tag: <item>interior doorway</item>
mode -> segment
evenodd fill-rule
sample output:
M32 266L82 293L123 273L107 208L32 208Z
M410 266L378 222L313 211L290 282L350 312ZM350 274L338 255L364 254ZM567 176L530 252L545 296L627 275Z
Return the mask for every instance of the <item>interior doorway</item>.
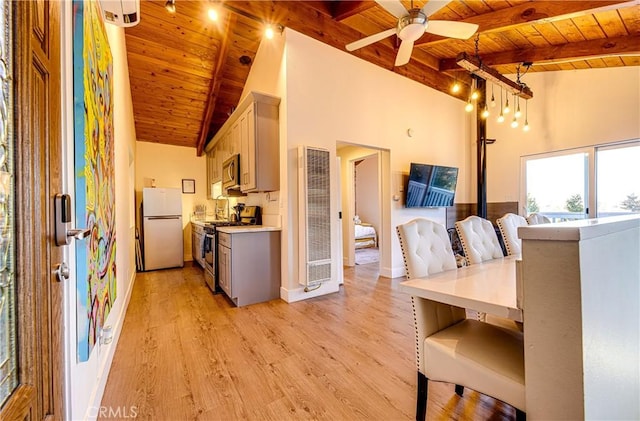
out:
M383 183L383 176L384 168L389 166L389 156L388 151L370 147L345 143L337 143L337 156L341 158L341 202L343 242L343 265L352 266L377 263L382 274L388 247L384 240L386 230L390 223L388 219L388 212L384 212L383 203L384 188Z

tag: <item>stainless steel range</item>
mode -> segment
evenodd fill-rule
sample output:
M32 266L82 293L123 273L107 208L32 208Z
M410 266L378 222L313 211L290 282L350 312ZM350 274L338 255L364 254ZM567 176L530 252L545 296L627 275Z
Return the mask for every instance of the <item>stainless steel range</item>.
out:
M204 228L205 234L204 248L205 264L205 281L211 290L215 293L221 292L218 282L218 267L217 250L218 246L217 231L217 227L226 226L251 225L261 225L261 214L259 206L246 206L241 211L237 221L216 221L205 224Z

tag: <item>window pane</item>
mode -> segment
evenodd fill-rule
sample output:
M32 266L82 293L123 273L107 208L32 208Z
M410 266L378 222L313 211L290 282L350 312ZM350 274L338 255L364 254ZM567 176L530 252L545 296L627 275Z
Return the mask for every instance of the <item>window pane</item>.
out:
M14 207L15 203L14 184L13 93L13 88L11 72L13 68L12 63L12 43L11 32L8 28L11 21L11 2L1 2L0 7L0 26L3 30L0 34L0 189L0 408L18 385L17 356L17 339L15 261L15 238Z
M527 214L534 213L541 213L550 218L555 222L564 220L579 219L585 218L587 198L587 182L588 158L586 153L575 153L566 155L526 160L526 180Z
M596 158L597 217L602 217L635 213L640 213L640 143L635 143L631 145L614 148L602 148L597 150Z

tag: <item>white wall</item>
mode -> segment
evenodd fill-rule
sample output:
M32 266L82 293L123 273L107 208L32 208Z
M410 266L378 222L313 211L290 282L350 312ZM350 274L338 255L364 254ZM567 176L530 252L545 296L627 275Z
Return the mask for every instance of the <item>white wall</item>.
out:
M191 243L191 228L190 219L196 205L207 205L207 212L212 219L214 209L213 202L208 203L207 198L206 175L206 155L197 156L195 148L145 142L137 142L137 149L135 165L136 169L135 187L136 195L136 209L139 214L142 191L143 187L151 187L145 184L151 179L155 179L156 187L182 189L182 179L195 179L195 194L182 194L182 212L184 247L184 257L186 261L192 260Z
M535 95L528 103L528 119L531 129L528 133L510 127L507 121L499 125L492 116L488 122L487 137L498 139L496 143L487 147L487 196L489 202L519 201L520 156L631 139L640 138L640 69L636 67L622 67L618 68L529 73L523 78ZM520 108L524 113L524 102Z
M395 74L290 30L286 30L287 121L288 212L289 240L291 244L288 266L289 272L283 284L286 288L297 289L297 249L297 172L295 154L298 145L308 145L328 148L334 155L337 142L365 145L390 150L391 192L382 198L383 206L391 209L391 223L382 234L391 240L391 267L383 268L386 276L401 276L403 266L399 244L394 231L396 225L416 216L427 216L429 212L414 213L405 209L400 202L392 201L392 195L401 194L403 173L408 173L410 162L425 162L459 167L461 172L456 201L463 202L470 200L469 182L470 150L467 115L463 102ZM409 128L413 129L413 137L406 136Z
M380 192L378 187L379 175L379 165L377 154L364 158L361 162L355 166L355 211L361 221L372 224L377 232L380 228Z
M133 189L134 183L135 132L126 55L126 48L123 29L105 25L113 58L113 94L115 154L116 218L116 234L117 238L116 261L117 297L104 325L113 327L114 340L108 345L96 344L87 362L76 363L76 292L74 275L65 285L65 367L66 419L95 419L97 414L129 300L135 277L134 233L135 229ZM73 194L74 177L73 162L73 104L71 22L72 6L71 2L63 2L62 66L63 122L65 190ZM74 247L67 247L66 253L71 268L76 266Z

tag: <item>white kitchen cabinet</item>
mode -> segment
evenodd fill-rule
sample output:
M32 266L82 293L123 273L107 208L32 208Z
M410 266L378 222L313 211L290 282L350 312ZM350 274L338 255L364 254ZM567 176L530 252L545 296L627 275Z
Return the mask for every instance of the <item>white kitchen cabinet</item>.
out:
M219 275L218 282L220 287L237 306L242 306L276 299L280 297L280 231L253 229L240 229L238 233L236 227L224 227L218 229L218 261Z

